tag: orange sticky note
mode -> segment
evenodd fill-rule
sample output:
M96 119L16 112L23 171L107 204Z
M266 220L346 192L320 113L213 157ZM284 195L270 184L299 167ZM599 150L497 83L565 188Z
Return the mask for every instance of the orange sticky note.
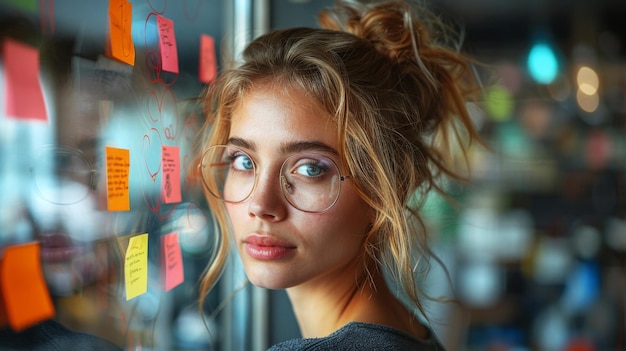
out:
M130 210L129 182L130 160L130 151L126 149L122 149L110 147L106 147L106 171L107 193L107 207L108 211L126 211Z
M162 70L167 72L178 73L179 71L176 41L173 21L157 14L157 23L159 38L159 46L162 65Z
M166 292L181 284L184 280L184 272L181 248L179 242L179 238L178 233L174 232L161 237L161 264L162 280Z
M8 313L5 308L6 303L4 300L2 289L2 283L0 280L0 328L5 328L8 324ZM0 262L0 272L1 270L1 260Z
M179 147L175 146L162 146L162 189L161 189L163 197L164 203L172 203L181 202L182 198L181 194L180 177L180 158Z
M106 54L115 59L130 65L134 65L135 59L135 52L134 43L132 37L132 4L126 0L110 0L109 5L108 33Z
M23 330L42 321L52 318L55 313L54 307L43 275L40 258L40 243L33 242L25 244L8 247L4 249L4 255L0 262L0 293L2 297L4 316L13 330L18 331Z
M125 255L124 271L125 275L125 283L126 299L129 300L147 292L148 270L148 233L143 233L130 238L128 248Z
M43 94L39 80L40 67L39 52L37 49L30 46L11 39L5 39L2 47L4 67L5 114L11 117L23 119L47 120L47 114Z
M216 56L215 45L213 37L205 34L201 34L200 39L199 64L199 81L203 83L208 83L212 81L217 75L217 65Z

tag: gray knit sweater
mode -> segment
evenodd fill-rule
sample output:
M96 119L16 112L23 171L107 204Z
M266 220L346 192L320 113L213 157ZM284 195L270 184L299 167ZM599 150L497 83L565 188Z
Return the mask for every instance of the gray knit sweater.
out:
M374 324L356 322L352 322L326 337L319 338L297 339L289 340L275 345L267 351L301 350L314 351L322 351L339 350L348 351L389 350L437 351L444 351L444 349L432 334L430 338L426 340L417 339L405 333L390 327Z

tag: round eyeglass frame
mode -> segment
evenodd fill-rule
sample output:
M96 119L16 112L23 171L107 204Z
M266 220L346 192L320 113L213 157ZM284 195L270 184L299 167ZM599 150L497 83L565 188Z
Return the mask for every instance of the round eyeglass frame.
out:
M207 191L215 198L221 201L234 204L241 203L249 199L256 190L258 183L257 165L253 157L238 147L229 145L213 145L206 149L203 153L198 166L203 184ZM212 179L208 179L205 175L205 169L209 169L213 161L207 160L207 156L219 149L232 149L236 150L247 157L252 161L252 169L254 173L254 181L249 193L240 200L234 201L230 201L223 198L219 191L216 191L217 185L211 186ZM312 155L318 155L330 161L332 165L336 168L338 176L338 188L334 200L327 206L320 210L308 210L302 208L294 202L286 192L289 185L285 178L284 169L289 160L302 154L300 153L291 155L284 160L281 165L278 179L283 196L291 206L300 211L310 213L322 213L331 209L337 202L341 193L341 186L344 180L355 178L351 175L342 175L339 167L335 161L322 153L311 152L305 154ZM223 150L214 154L215 155L223 155Z
M96 171L80 149L62 145L47 145L42 147L35 159L33 160L33 164L30 169L33 184L36 191L42 199L50 203L58 205L72 205L82 201L89 196L89 191L95 189L96 175ZM69 200L65 201L58 200L56 195L51 195L42 188L42 182L40 172L43 172L40 168L42 162L49 162L49 157L55 157L62 156L69 157L79 162L82 167L80 174L84 177L86 188L84 192ZM43 171L45 177L49 177L53 174L51 169ZM50 164L53 168L57 165ZM57 162L53 158L52 162Z

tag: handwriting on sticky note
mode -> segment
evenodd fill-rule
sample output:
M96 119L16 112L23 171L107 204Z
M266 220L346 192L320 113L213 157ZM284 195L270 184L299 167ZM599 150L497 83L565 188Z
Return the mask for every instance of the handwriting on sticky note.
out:
M180 170L180 158L179 147L175 146L162 146L162 167L163 171L162 178L162 192L164 203L173 203L181 201Z
M109 5L109 10L108 35L107 42L109 46L107 52L111 57L127 64L134 65L135 59L135 52L134 43L132 37L132 3L126 0L110 0Z
M39 52L36 48L11 39L5 39L2 44L2 48L4 67L4 88L5 114L8 116L21 119L47 120L47 116L43 94L39 80L40 67Z
M181 248L180 246L178 233L174 232L161 237L161 253L162 257L161 261L162 265L161 269L162 275L162 279L164 286L166 292L181 284L184 280L184 272Z
M126 251L124 268L125 278L125 283L126 299L129 300L147 292L148 270L147 260L148 256L148 234L146 233L134 236L130 238L127 251Z
M107 200L108 210L111 211L126 211L130 210L129 181L130 159L130 151L126 149L122 149L110 147L106 147Z
M217 75L217 67L215 45L213 37L205 34L201 34L200 38L199 65L198 73L200 82L204 83L208 83L212 81Z
M157 23L159 38L159 47L161 55L162 69L164 71L175 73L179 73L178 62L177 48L173 21L157 14Z
M5 315L3 319L7 320L13 330L20 331L40 322L53 317L55 313L54 307L45 282L40 259L40 243L28 243L5 248L3 257L0 261L0 293L4 304L3 308Z

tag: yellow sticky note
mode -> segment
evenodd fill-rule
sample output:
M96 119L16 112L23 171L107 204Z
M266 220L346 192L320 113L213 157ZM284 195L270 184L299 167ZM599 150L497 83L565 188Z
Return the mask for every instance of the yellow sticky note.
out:
M4 250L4 254L0 262L0 288L1 300L4 305L3 310L2 322L9 324L13 330L20 331L40 322L53 317L55 313L54 307L45 282L40 259L40 244L36 242L8 247Z
M128 248L126 251L124 267L126 299L129 300L147 292L148 272L148 233L143 233L130 238Z
M130 151L126 149L121 149L110 147L106 147L106 169L107 191L107 205L108 211L126 211L130 210L129 181L130 159Z
M132 4L126 0L110 0L109 5L109 20L108 25L109 31L107 41L111 48L106 52L113 58L130 65L134 65L135 57L135 52L134 43L132 37Z

